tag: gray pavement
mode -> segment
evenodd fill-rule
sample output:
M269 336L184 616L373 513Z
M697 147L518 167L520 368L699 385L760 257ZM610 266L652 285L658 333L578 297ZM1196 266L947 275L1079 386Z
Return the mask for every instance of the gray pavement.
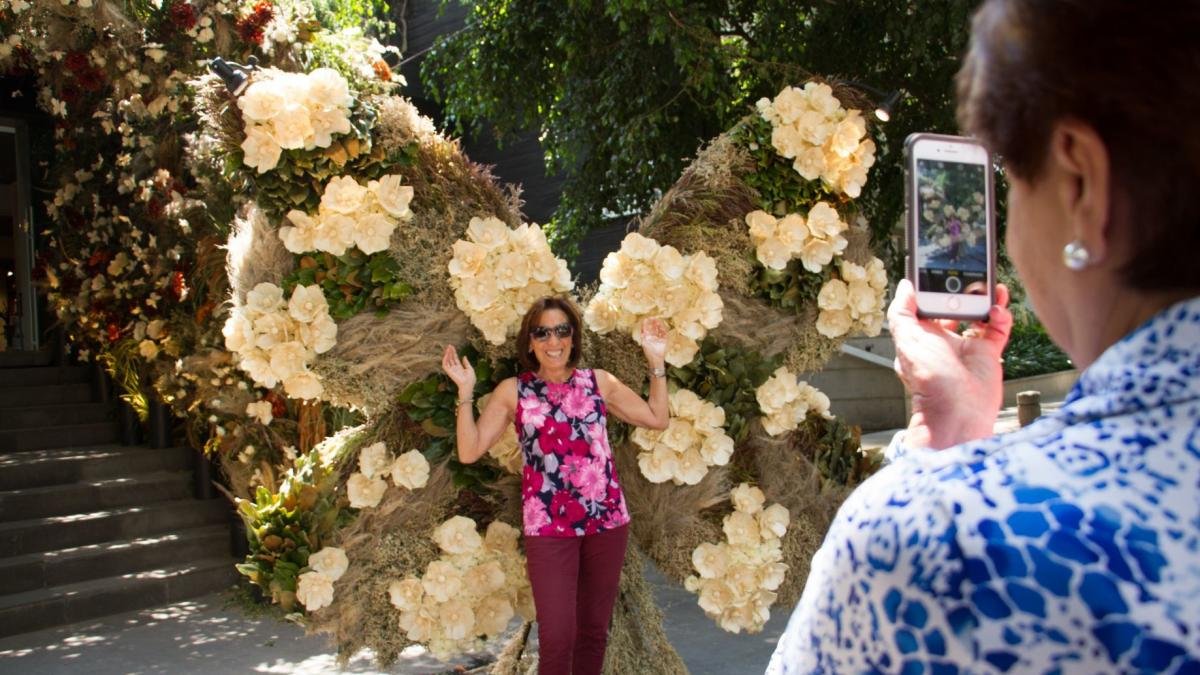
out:
M0 673L87 673L97 675L140 673L293 673L298 674L337 673L430 675L436 673L459 673L490 660L501 644L488 645L488 652L470 655L450 664L437 661L417 646L406 650L397 663L388 670L378 670L369 651L358 654L339 672L333 647L326 636L305 635L301 627L269 617L250 617L225 594L215 594L188 601L0 639ZM693 675L740 675L763 672L787 621L792 607L775 607L763 631L754 635L726 633L703 614L694 595L664 579L650 566L646 572L664 616L667 635ZM995 426L998 434L1017 429L1015 407L1003 410ZM863 447L886 447L896 430L864 434ZM1045 403L1043 413L1056 409L1061 403Z
M269 617L250 617L225 594L211 594L193 600L0 639L0 673L13 673L114 675L132 673L289 673L310 675L319 673L402 674L420 675L461 672L493 659L488 653L469 655L449 664L437 661L418 647L409 648L392 668L380 671L366 650L352 658L343 672L338 669L334 649L326 636L305 635L301 627ZM694 675L729 675L762 672L787 621L790 608L778 608L761 634L729 635L704 615L693 594L664 580L653 568L647 572L665 616L665 631ZM488 645L491 652L499 651L500 644Z

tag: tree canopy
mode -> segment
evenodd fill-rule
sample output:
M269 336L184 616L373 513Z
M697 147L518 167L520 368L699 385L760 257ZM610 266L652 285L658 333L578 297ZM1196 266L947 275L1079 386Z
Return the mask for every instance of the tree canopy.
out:
M583 234L613 218L645 212L674 181L700 145L728 128L762 96L773 96L786 84L798 84L812 76L855 81L886 92L901 87L907 94L889 124L877 128L878 161L863 199L878 245L895 260L897 227L903 208L901 149L907 133L920 130L954 132L954 76L967 41L969 19L979 0L583 0L464 0L470 9L465 28L442 39L423 66L423 74L459 132L478 133L485 119L502 140L522 130L539 130L548 171L565 173L564 193L550 229L556 245L571 251Z

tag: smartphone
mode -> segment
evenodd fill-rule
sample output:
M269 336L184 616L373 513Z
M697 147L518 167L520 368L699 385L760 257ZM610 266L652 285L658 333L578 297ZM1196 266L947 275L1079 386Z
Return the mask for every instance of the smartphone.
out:
M908 249L906 260L907 273L917 292L918 315L922 317L973 320L986 319L995 296L994 172L991 155L983 145L973 139L917 132L906 139L905 156L906 236Z

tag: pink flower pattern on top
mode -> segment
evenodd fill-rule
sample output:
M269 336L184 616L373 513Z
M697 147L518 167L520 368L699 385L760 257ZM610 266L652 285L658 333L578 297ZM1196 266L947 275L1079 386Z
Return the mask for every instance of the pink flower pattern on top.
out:
M518 404L515 423L525 462L522 477L524 528L526 536L581 536L619 527L629 522L628 510L617 476L607 435L605 402L599 393L593 370L577 368L564 384L546 383L531 372L518 377Z

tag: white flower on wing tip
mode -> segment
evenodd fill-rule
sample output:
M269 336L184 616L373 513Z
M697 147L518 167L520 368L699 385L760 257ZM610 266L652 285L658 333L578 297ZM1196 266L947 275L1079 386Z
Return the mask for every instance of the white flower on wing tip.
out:
M314 570L324 575L333 581L340 579L349 566L349 560L343 549L336 547L324 547L309 557L308 564Z
M318 572L306 572L299 576L296 594L297 600L303 604L308 611L315 611L331 604L333 597L333 581L325 575Z

